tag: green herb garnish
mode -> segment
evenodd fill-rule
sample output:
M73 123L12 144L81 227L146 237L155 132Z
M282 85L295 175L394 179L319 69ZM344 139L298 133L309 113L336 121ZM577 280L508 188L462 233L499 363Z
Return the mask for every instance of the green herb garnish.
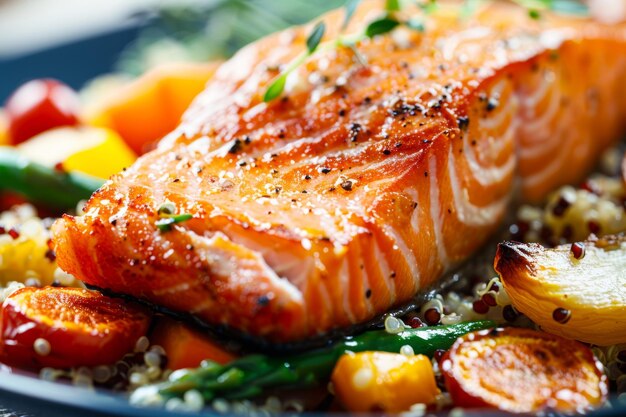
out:
M161 214L162 217L154 223L161 232L166 232L170 231L173 225L189 220L194 216L190 214L171 215Z
M280 96L284 90L286 84L287 76L300 65L304 62L306 58L312 55L317 49L325 33L326 27L324 22L318 22L313 29L311 33L307 38L306 43L307 49L306 53L300 55L283 71L272 81L265 93L263 98L264 102L269 102Z
M370 38L375 36L385 34L390 32L398 26L401 22L391 17L387 16L380 19L378 19L372 22L367 26L365 31L365 35Z

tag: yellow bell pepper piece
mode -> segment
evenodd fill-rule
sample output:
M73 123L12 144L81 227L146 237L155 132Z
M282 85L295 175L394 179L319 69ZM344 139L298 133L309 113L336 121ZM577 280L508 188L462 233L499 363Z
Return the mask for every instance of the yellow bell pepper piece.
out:
M423 355L407 356L400 354L381 352L362 352L357 354L351 353L343 355L338 362L332 374L332 380L336 396L347 410L354 412L368 412L372 411L395 412L408 411L413 404L433 404L440 391L437 387L434 373L430 359Z
M0 146L9 144L8 129L8 122L2 111L0 109Z
M105 179L129 166L136 160L136 156L117 133L108 129L89 127L79 128L60 128L51 130L38 135L19 145L17 149L27 157L46 166L62 168L66 172L78 171L86 174Z
M176 128L184 112L198 93L202 91L205 85L217 68L218 63L173 63L157 67L135 80L124 86L114 90L108 95L95 102L87 103L83 119L87 124L111 129L119 133L130 147L138 154L142 154L151 148L155 142Z

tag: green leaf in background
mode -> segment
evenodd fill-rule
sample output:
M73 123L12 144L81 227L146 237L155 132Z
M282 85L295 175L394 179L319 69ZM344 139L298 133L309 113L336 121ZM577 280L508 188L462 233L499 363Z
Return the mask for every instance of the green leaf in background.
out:
M379 35L385 34L392 31L394 29L400 24L397 20L389 17L386 17L379 19L372 22L368 25L365 31L365 35L370 38Z
M361 3L361 0L347 0L346 4L345 5L345 15L344 20L342 26L342 31L346 29L349 24L351 19L360 3Z
M313 54L319 45L319 44L325 33L326 27L324 22L318 22L313 29L306 41L307 49L309 55Z
M183 4L155 10L156 17L122 53L116 65L117 70L125 74L139 75L158 64L174 60L206 62L210 60L227 58L246 45L262 37L294 25L304 24L330 10L344 6L345 0L207 0L203 2L194 2L191 6L188 1Z

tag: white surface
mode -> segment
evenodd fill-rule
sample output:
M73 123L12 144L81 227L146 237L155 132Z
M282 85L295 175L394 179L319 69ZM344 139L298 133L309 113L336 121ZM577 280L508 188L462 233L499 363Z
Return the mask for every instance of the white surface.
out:
M24 0L13 0L0 3L0 58L32 52L63 43L70 40L104 32L123 25L133 13L152 8L162 4L192 4L205 2L209 0Z

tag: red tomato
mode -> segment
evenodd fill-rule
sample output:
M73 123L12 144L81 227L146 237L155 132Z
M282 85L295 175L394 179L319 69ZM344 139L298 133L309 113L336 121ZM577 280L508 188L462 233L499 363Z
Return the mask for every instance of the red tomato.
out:
M39 79L27 82L17 89L9 98L5 104L5 110L9 125L9 139L12 144L16 145L42 132L56 127L77 125L79 121L78 115L80 107L80 103L77 93L65 84L52 79Z
M144 308L119 299L107 297L98 292L75 288L40 288L27 287L17 291L5 300L0 317L0 360L10 366L32 369L38 369L43 367L66 368L81 366L92 366L115 363L127 353L132 352L137 340L147 332L150 320L150 316Z

